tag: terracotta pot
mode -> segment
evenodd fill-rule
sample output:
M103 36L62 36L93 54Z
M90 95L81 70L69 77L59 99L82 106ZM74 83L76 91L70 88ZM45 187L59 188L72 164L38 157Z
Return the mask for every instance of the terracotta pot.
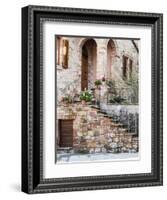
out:
M82 105L86 105L86 101L84 100L81 101Z

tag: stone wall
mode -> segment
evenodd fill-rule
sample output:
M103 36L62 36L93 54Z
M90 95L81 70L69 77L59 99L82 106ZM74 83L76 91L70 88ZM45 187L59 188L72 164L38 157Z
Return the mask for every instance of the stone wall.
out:
M81 153L85 153L110 152L114 153L133 152L138 152L138 136L128 133L126 129L122 127L122 124L113 122L112 119L97 111L97 110L89 106L80 104L70 104L68 105L59 107L57 113L57 119L73 119L73 148L74 152ZM57 136L57 142L58 140L58 134Z
M103 103L101 103L100 106L101 110L107 114L107 115L111 116L113 120L118 121L124 125L128 131L129 132L136 133L137 136L139 132L139 106L137 105L111 105Z
M57 65L57 89L58 93L57 98L59 102L63 96L67 94L80 93L81 89L81 73L82 51L82 47L88 39L84 38L76 37L67 37L69 42L68 65L68 69L63 69L61 65ZM114 56L112 59L111 69L111 73L109 78L116 81L117 85L121 87L125 84L122 75L123 60L123 56L127 57L133 61L132 68L133 66L133 74L138 74L139 56L137 50L131 40L113 39L115 47L115 51ZM107 50L107 46L110 39L105 39L93 38L97 45L96 52L97 50L96 57L96 68L94 76L92 76L92 79L100 79L104 76L108 78ZM139 47L139 41L135 39L135 44Z

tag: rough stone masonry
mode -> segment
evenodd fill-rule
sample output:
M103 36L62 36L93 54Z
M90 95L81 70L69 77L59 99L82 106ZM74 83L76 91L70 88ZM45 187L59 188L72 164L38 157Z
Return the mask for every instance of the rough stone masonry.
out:
M71 104L71 105L59 107L58 111L58 119L73 119L73 126L74 130L73 137L73 148L74 152L79 153L97 153L101 152L105 153L110 152L114 153L131 152L138 152L138 137L134 136L128 133L126 129L122 127L122 124L113 122L111 118L109 118L103 114L99 114L96 109L94 109L87 105L77 104Z
M88 67L88 89L93 89L95 80L104 78L114 80L116 87L121 89L126 86L126 81L133 77L138 78L139 68L139 40L125 39L94 38L70 37L63 37L60 39L68 40L68 64L65 69L62 64L63 56L63 47L60 47L59 60L57 64L57 120L69 119L73 119L73 150L78 153L111 152L115 153L124 152L138 152L138 136L128 133L121 123L116 123L109 117L99 112L95 109L88 105L83 105L81 103L72 103L64 105L61 101L63 96L68 95L75 96L75 94L80 94L82 87L82 72L83 56L87 57ZM101 103L107 111L113 105L107 105L106 98L101 98ZM57 143L59 140L59 134L57 134ZM85 47L87 50L86 56L84 51ZM117 106L114 106L118 111Z

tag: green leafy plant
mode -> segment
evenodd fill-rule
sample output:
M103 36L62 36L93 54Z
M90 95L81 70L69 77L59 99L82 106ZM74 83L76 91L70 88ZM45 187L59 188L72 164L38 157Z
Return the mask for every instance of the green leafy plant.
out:
M109 100L111 104L112 103L116 103L116 104L120 103L124 103L125 99L120 96L114 96Z
M62 102L67 103L72 103L72 97L70 95L62 97Z
M130 79L126 81L126 84L131 88L133 97L133 103L138 103L138 92L139 88L137 87L139 87L138 78L136 74L135 74L129 78Z
M80 99L87 102L93 101L92 100L93 97L91 91L87 90L83 91L82 91L80 95Z
M106 85L111 88L115 88L115 81L110 79L109 79L107 80L106 81Z
M100 81L99 79L94 82L95 86L98 86L102 85L101 79Z
M105 81L105 82L108 87L110 92L112 92L112 94L116 94L116 84L114 80L109 79Z

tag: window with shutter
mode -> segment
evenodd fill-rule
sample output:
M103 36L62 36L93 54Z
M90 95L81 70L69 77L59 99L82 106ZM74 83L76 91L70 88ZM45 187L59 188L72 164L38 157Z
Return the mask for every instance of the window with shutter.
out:
M62 66L65 70L66 69L68 68L68 57L69 45L69 41L64 39L63 40L63 50L62 48L63 52L62 51L63 55L63 59Z

